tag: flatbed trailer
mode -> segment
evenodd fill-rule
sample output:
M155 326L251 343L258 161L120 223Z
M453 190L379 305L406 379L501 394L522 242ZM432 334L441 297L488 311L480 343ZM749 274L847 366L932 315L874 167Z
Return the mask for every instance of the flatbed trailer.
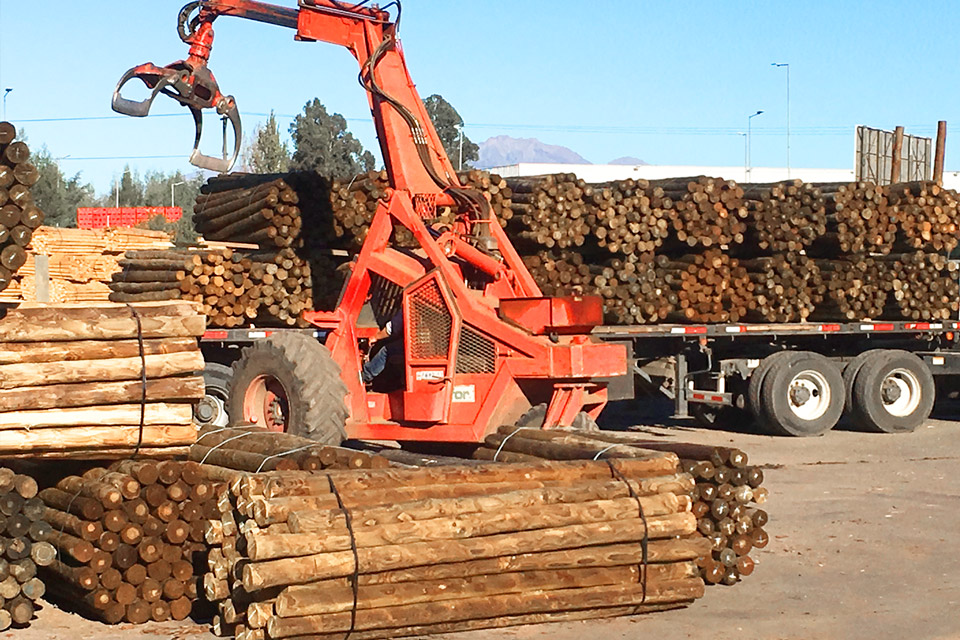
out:
M691 417L708 426L725 414L734 420L738 411L748 412L770 433L778 435L817 435L833 427L843 414L860 428L882 432L915 430L930 414L936 394L935 378L960 374L960 321L878 321L867 320L856 322L809 322L785 324L730 324L606 326L595 328L592 335L602 340L628 345L637 390L660 392L673 402L675 418ZM615 383L611 389L612 397L622 397L629 390Z
M749 413L767 432L777 435L818 435L834 427L843 415L863 429L885 432L912 431L930 415L936 395L935 377L960 375L960 321L865 321L841 323L811 322L785 324L669 324L595 327L591 335L602 341L626 345L632 370L625 376L609 381L609 400L631 399L637 391L661 394L673 402L675 418L693 418L703 425L712 425L718 420L741 420ZM316 328L254 328L209 330L200 342L207 361L208 398L197 408L199 422L225 424L231 363L239 357L241 347L281 332L299 332L322 341L326 332Z

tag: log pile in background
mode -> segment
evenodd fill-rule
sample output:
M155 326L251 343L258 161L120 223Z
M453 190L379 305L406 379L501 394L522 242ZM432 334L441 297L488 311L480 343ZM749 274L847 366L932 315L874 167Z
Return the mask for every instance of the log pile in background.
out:
M0 564L0 630L5 630L13 626L22 627L30 621L36 608L36 601L46 593L46 585L38 576L38 567L46 567L55 562L56 552L49 540L56 535L45 515L43 502L37 497L38 485L31 477L17 474L6 468L0 468Z
M366 452L335 446L322 445L311 439L291 434L269 431L253 426L245 427L238 426L226 428L213 427L201 430L196 443L190 448L189 459L202 463L239 471L254 472L270 471L384 468L391 465L385 457Z
M57 559L42 571L53 601L110 624L121 622L142 623L149 621L183 620L190 614L197 596L197 580L193 568L205 561L204 533L206 520L218 516L216 482L207 480L200 464L170 460L161 462L122 460L107 468L95 467L78 476L68 476L38 494L46 506L42 512L55 529L51 539L57 551Z
M16 139L16 129L10 122L0 122L0 290L6 289L17 272L26 260L26 248L30 243L34 230L43 223L44 214L35 204L31 189L40 178L39 170L29 161L30 151L25 142Z
M48 458L94 457L102 459L128 456L139 447L140 456L166 456L184 452L196 439L191 406L205 394L201 373L205 365L196 339L204 333L205 319L188 303L142 304L135 307L105 303L100 306L52 306L11 309L0 322L0 454L7 457ZM143 426L141 431L141 403L145 401ZM140 380L145 362L146 386Z
M763 473L758 467L749 467L747 455L738 449L644 439L637 434L606 431L589 432L558 429L547 430L502 426L497 433L489 435L473 456L479 459L530 463L540 460L593 460L597 458L623 460L647 460L652 454L666 452L679 456L684 474L680 478L695 478L695 483L684 484L684 491L694 502L692 510L697 519L698 529L710 542L710 548L698 557L697 564L706 583L734 584L753 572L754 562L748 555L752 548L764 548L769 540L763 528L767 521L767 513L755 507L767 501L767 490L762 487Z
M644 459L612 461L618 475L603 461L542 462L319 473L289 471L241 476L229 484L221 503L221 519L210 522L207 540L213 545L203 592L219 606L213 631L246 640L350 633L355 638L401 637L559 620L574 620L640 613L687 605L704 593L696 559L709 553L709 543L697 533L688 492L694 487L691 476L678 472L678 459L674 454L652 452ZM649 538L645 565L641 539ZM356 580L356 603L351 581Z
M137 249L164 250L173 246L171 236L163 232L132 228L112 228L87 230L41 226L34 231L31 242L27 247L27 259L9 288L0 295L0 302L37 301L37 256L47 256L49 281L49 303L75 303L108 301L111 290L109 284L112 276L121 270L120 260L125 251Z

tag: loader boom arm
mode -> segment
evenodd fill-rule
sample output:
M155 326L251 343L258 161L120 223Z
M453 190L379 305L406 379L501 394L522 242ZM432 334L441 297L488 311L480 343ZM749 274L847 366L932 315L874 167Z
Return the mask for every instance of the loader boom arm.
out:
M298 40L328 42L346 47L361 65L360 79L366 89L384 161L394 187L416 194L434 194L447 204L455 204L442 194L449 188L460 187L455 170L446 154L408 71L400 44L396 37L397 24L391 20L387 12L373 7L358 6L327 0L304 0L298 9L249 0L203 0L194 23L194 31L221 16L237 17L294 29Z

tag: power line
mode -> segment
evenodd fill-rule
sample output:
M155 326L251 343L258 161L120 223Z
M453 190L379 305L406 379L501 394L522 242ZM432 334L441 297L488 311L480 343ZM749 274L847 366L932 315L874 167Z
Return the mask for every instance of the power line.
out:
M576 133L654 135L718 136L738 136L742 127L698 126L640 126L618 125L561 125L498 123L465 123L465 126L474 129L487 129L521 131L543 131ZM849 135L857 125L814 125L805 127L793 127L790 135L817 136L832 136ZM56 123L119 120L129 118L122 115L82 116L47 118L20 119L17 123ZM786 131L784 127L757 127L753 131L754 135L769 136L777 136L784 135ZM905 126L915 133L932 135L935 127L923 124L915 124ZM189 117L190 113L162 113L150 115L151 118L180 118ZM270 113L250 112L242 112L242 116L269 117ZM372 118L348 118L348 122L372 123ZM297 115L274 113L277 118L293 120Z

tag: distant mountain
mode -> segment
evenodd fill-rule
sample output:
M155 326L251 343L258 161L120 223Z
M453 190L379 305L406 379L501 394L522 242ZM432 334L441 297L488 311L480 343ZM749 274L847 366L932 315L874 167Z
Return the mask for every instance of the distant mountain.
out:
M638 158L630 156L622 157L610 161L608 164L615 165L624 165L639 166L648 165L650 164Z
M568 147L546 144L534 138L517 139L504 135L488 138L479 145L479 159L476 164L478 168L487 168L524 162L537 163L553 163L592 164Z

